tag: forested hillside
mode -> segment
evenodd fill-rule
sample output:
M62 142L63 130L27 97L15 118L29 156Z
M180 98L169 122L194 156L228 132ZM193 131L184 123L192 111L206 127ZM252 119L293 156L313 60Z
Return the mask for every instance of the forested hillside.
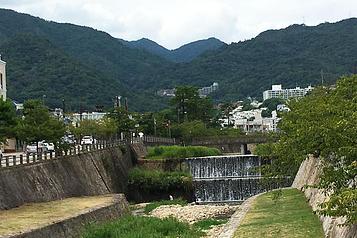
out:
M204 40L200 40L186 44L176 49L172 50L167 49L164 47L149 39L144 38L136 41L130 41L120 40L125 44L133 48L143 49L153 54L157 55L166 59L170 61L180 63L185 62L189 62L201 55L210 51L213 51L218 49L227 44L217 39L212 37Z
M262 97L262 92L270 88L271 83L281 84L285 87L306 86L310 84L319 85L323 79L324 83L333 84L339 76L346 74L357 73L357 19L353 18L333 24L326 23L313 27L301 25L293 25L283 30L272 30L264 32L252 40L232 44L218 51L197 59L188 64L181 65L178 69L175 65L158 75L153 81L160 84L155 87L166 87L181 84L207 85L215 81L220 83L220 91L214 96L220 99L231 100L248 96L255 96Z
M332 24L326 23L315 26L293 25L285 29L265 31L252 40L222 46L214 51L208 51L186 63L176 63L148 52L147 50L129 47L120 40L100 31L87 27L52 22L10 10L0 9L0 52L8 67L8 96L19 101L31 98L41 98L46 94L46 102L51 106L59 106L63 98L73 110L78 110L81 103L86 109L92 109L97 105L111 106L113 96L121 95L129 98L129 106L134 110L159 110L168 100L154 95L157 90L187 84L203 87L215 82L219 83L220 89L212 95L217 100L238 100L248 96L261 97L262 91L268 89L272 83L283 84L284 87L306 86L310 84L314 86L323 83L331 84L341 75L357 72L357 19L353 18ZM180 48L186 57L191 57L197 53L197 42ZM156 43L146 40L153 48L157 47ZM158 46L157 50L164 50ZM203 40L204 45L208 42Z

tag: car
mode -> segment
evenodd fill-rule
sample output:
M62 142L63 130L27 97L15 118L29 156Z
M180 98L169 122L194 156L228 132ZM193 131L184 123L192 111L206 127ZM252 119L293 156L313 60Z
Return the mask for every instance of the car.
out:
M55 151L55 147L53 143L50 143L44 141L40 142L41 144L41 149L42 147L44 151L52 152Z
M97 140L92 137L94 136L84 136L81 141L81 144L84 145L91 145L96 144L97 141L95 141Z
M28 153L37 153L37 148L38 148L36 143L31 144L27 145L25 150L27 154Z
M70 135L64 135L66 136L62 137L62 142L70 145L74 145L76 144L76 140L74 135L68 134Z

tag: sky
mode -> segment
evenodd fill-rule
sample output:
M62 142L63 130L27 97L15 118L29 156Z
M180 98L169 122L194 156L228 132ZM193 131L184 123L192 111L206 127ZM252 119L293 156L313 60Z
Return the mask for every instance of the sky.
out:
M293 24L315 25L325 22L333 22L352 17L357 17L357 0L85 0L0 0L0 8L7 8L57 22L64 22L87 26L107 32L115 37L127 40L136 40L142 38L148 38L155 41L165 47L171 49L177 48L182 45L197 40L215 37L227 43L243 41L254 37L263 31L271 29L281 29Z

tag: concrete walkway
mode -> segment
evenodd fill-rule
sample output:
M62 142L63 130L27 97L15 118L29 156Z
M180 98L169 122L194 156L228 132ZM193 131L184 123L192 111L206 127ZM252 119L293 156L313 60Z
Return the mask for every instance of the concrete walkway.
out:
M243 220L246 214L249 210L251 207L251 206L255 199L263 193L259 194L258 194L249 198L245 201L242 204L239 208L232 216L228 222L223 229L222 233L217 237L219 238L231 238L233 237L235 232Z

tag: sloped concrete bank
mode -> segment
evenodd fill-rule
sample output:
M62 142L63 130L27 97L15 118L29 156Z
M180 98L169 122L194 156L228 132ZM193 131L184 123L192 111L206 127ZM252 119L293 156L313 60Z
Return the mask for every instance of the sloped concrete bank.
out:
M63 237L70 238L75 238L79 237L85 225L94 222L92 221L99 222L117 218L128 213L129 213L129 206L124 195L120 194L113 195L113 201L111 204L101 205L87 209L66 219L56 222L52 224L31 230L24 231L24 233L16 235L6 236L0 236L0 238L63 238Z
M293 183L292 187L302 190L309 201L310 206L315 210L317 209L319 204L327 199L329 199L320 190L312 188L305 189L304 186L307 185L313 185L318 183L319 179L320 170L322 166L318 158L310 157L304 161L301 165ZM340 217L333 218L329 217L320 216L320 219L323 225L323 229L326 237L333 238L353 238L357 237L357 224L349 226L340 226L338 225L344 223L344 219Z
M14 168L13 167L0 169L0 210L5 209L10 209L26 203L50 201L71 197L100 195L111 193L125 193L127 189L127 182L128 172L133 165L133 153L130 147L118 147L108 148L102 150L45 161L35 164L22 166Z

